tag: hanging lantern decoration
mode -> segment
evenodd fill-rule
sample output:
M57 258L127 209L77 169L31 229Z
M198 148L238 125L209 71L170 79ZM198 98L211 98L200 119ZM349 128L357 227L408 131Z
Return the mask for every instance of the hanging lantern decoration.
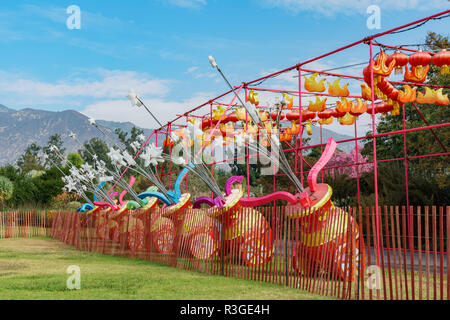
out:
M238 121L237 114L236 112L232 112L231 114L227 115L226 120L226 122L236 122Z
M229 135L231 135L234 131L234 127L233 123L229 122L231 123L224 124L220 123L220 130L224 136Z
M409 82L419 83L423 83L426 80L428 71L429 71L430 66L428 65L427 65L420 74L419 78L417 75L418 74L419 74L414 66L411 67L411 72L408 67L409 66L405 66L405 68L404 81Z
M379 102L374 104L375 110L375 114L380 113L385 113L389 112L393 110L393 105L388 103L384 101L383 102ZM372 105L368 105L367 107L367 111L365 111L369 114L372 114Z
M213 120L217 120L217 122L221 118L225 111L225 110L222 106L218 106L214 111L213 109L212 118Z
M430 64L432 58L430 54L421 50L419 50L413 54L409 56L409 64L413 67L415 67L414 71L414 75L418 78L420 79L423 75L424 71L424 68Z
M266 122L269 118L269 112L263 110L259 110L259 115L261 122Z
M396 101L392 104L393 108L391 112L391 116L396 116L400 115L400 104Z
M386 59L386 64L389 65L393 61L395 61L395 65L394 74L402 74L403 72L403 67L407 64L409 60L409 56L401 51L397 50Z
M432 60L433 64L441 68L441 74L443 75L450 74L450 67L449 69L450 63L450 52L445 49L444 49L436 53L432 58Z
M306 124L306 131L309 136L312 136L312 120L308 120Z
M260 105L259 104L259 100L258 93L257 93L252 90L250 90L248 95L247 97L247 101L248 101L256 106Z
M283 93L282 93L282 95L287 104L286 103L286 107L287 109L291 109L293 107L293 103L294 97L292 96L287 95L289 94Z
M349 84L348 83L346 84L341 88L339 84L339 83L341 79L339 78L338 78L331 84L327 81L329 88L328 87L328 92L330 96L339 97L347 97L349 94L348 86Z
M290 121L298 121L300 119L300 115L298 111L291 111L286 114L286 119Z
M276 121L277 119L278 113L277 111L273 111L270 116L273 121ZM285 115L282 111L280 114L280 121L284 120L285 116Z
M341 101L337 101L336 104L336 109L338 112L345 113L350 112L351 108L351 106L348 100L344 97L340 99L342 100Z
M372 99L371 92L371 88L365 83L363 84L361 84L361 95L364 100L371 101ZM374 97L374 101L375 100L379 99L377 95L375 93Z
M450 103L449 99L448 94L443 95L443 88L441 88L437 90L435 95L436 97L435 104L442 106L446 106L450 104Z
M318 75L318 73L315 73L311 75L309 79L305 76L304 78L305 80L305 84L304 86L307 91L312 92L323 92L326 90L324 82L325 82L325 79L321 79L320 82L317 82L316 78Z
M320 118L318 121L319 124L324 125L329 125L333 123L333 117L328 117L330 118Z
M436 100L436 92L428 87L425 87L425 94L421 93L423 92L418 92L417 94L416 101L421 104L434 104Z
M323 100L322 100L317 96L316 95L316 100L315 102L309 101L309 103L308 110L314 112L320 112L324 110L325 111L327 98L326 98Z
M366 112L367 110L367 103L362 101L361 99L357 98L355 104L352 104L351 111L350 109L350 114L356 117L357 117Z
M346 112L341 112L336 109L338 108L333 109L332 117L333 116L335 118L339 118L345 116Z
M300 130L300 126L296 124L296 121L292 121L291 124L291 135L295 135L299 134Z
M241 107L236 110L236 115L238 120L241 121L246 121L247 117L246 115L246 111L245 108Z
M328 119L333 117L333 111L329 109L327 109L323 111L318 113L317 115L319 118L320 119Z
M286 131L280 135L280 141L288 141L292 140L292 135L289 135Z
M339 118L339 123L342 125L353 125L355 121L355 117L353 116L348 112L344 115L344 116Z
M175 143L169 138L171 137L167 137L164 141L163 143L163 147L166 148L166 147L170 147L174 146Z
M396 64L396 60L391 60L388 64L387 62L387 58L388 58L384 51L380 48L380 52L376 60L373 64L373 73L381 76L386 77L390 75Z
M316 113L314 112L309 111L305 108L303 109L302 110L302 122L307 122L308 120L312 120L316 117ZM299 120L298 118L297 120Z
M400 90L399 91L398 95L397 100L402 103L413 102L416 100L416 95L417 87L412 88L408 85L404 85L404 91Z

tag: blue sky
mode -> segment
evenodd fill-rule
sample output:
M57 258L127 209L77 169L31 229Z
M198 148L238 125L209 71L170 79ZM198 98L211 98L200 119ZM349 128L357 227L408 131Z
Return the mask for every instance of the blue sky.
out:
M141 111L131 110L125 96L131 86L150 105L163 122L225 91L226 87L208 63L207 55L213 55L234 84L254 79L273 71L290 66L367 36L450 8L448 1L390 0L373 1L363 0L331 1L307 0L250 0L246 1L216 0L126 0L94 1L90 0L30 1L0 1L0 103L14 109L29 107L55 111L74 109L99 119L134 122L140 126L151 127L156 125ZM431 21L419 29L381 39L384 43L393 44L423 43L426 32L430 30L446 34L450 28L449 19ZM307 66L322 69L368 60L368 47L363 45L352 50ZM374 3L381 7L381 30L369 30L366 26L367 6ZM81 30L68 30L66 7L77 4L81 10ZM272 87L295 88L296 79L286 75L267 84ZM353 68L349 73L360 74L362 68ZM358 93L356 84L351 86L353 93Z

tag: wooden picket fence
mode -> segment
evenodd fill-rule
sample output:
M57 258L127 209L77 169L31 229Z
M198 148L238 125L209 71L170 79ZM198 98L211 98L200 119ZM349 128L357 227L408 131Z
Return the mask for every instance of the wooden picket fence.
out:
M28 238L47 235L48 228L47 219L47 211L12 211L10 212L0 212L0 239L9 238Z
M187 209L174 215L166 215L164 210L124 212L120 214L103 212L88 215L66 212L54 212L50 235L81 250L148 260L184 269L210 274L267 282L304 290L315 294L344 299L385 300L448 300L450 296L450 281L447 269L450 257L447 253L450 243L450 207L384 207L375 212L374 208L331 208L318 214L309 212L296 217L285 207L263 207L259 208L241 208L226 212L219 209Z

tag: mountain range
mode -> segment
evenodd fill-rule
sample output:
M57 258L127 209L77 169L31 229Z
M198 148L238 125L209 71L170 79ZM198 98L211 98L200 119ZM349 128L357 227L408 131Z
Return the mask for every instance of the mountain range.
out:
M46 145L50 136L54 134L60 134L67 152L79 151L80 147L74 140L69 137L71 131L76 134L79 141L84 142L89 140L94 137L98 137L105 140L104 136L93 126L89 122L87 116L79 112L73 110L69 110L56 112L28 108L20 110L14 110L0 104L0 166L9 163L14 163L29 145L33 143L42 146ZM118 122L99 120L95 121L109 137L115 137L114 130L120 128L125 131L130 131L134 124L129 122ZM349 139L349 136L337 133L333 131L323 128L322 132L324 143L330 136L337 140ZM320 128L313 126L313 134L311 138L310 144L314 145L320 143ZM340 144L339 148L347 152L354 148L354 143L348 143L344 144ZM145 128L141 128L146 136L149 136L153 130Z

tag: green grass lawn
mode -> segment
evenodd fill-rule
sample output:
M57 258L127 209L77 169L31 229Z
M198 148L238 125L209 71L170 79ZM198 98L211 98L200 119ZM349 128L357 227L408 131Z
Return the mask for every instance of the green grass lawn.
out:
M178 269L141 260L109 256L98 254L78 251L55 240L47 238L35 238L31 239L0 239L0 299L168 299L172 300L243 299L293 300L300 299L324 299L324 297L316 296L296 289L288 288L272 284L208 275ZM65 287L68 276L65 271L69 265L78 265L81 269L81 290L69 290Z

